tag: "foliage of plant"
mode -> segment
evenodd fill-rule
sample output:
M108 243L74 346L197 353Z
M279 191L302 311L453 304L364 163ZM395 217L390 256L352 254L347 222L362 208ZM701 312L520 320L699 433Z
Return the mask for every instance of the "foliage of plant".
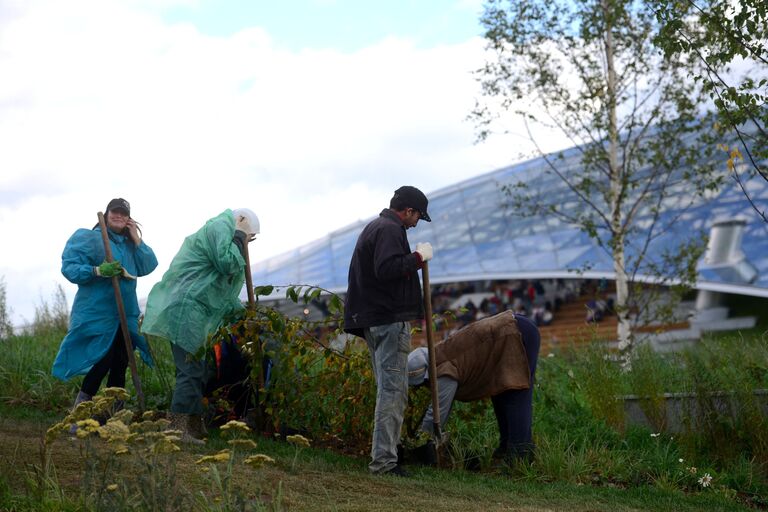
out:
M664 213L672 207L680 214L701 203L723 180L722 172L708 162L713 146L703 141L711 124L701 112L705 98L699 86L687 77L692 69L687 61L664 55L650 43L657 28L655 13L647 2L616 0L547 0L527 1L487 0L481 20L492 59L477 72L484 97L472 113L482 140L508 116L522 121L547 168L535 178L524 173L503 187L514 215L552 217L583 230L611 259L616 277L616 299L614 307L618 317L618 337L622 351L631 351L633 340L629 314L637 308L630 285L641 274L660 284L678 283L690 284L690 271L704 246L702 233L669 236L678 216ZM569 164L565 153L545 154L534 136L536 126L552 128L564 135L574 147L569 153L579 156L578 165ZM652 241L667 235L664 253L648 257ZM597 262L583 262L584 267Z
M170 421L158 417L154 411L146 411L138 420L129 409L113 411L115 401L130 398L124 388L108 388L92 400L81 403L63 419L49 428L45 435L43 456L44 462L40 469L40 481L55 484L41 487L42 491L60 493L50 462L51 452L60 438L72 436L72 427L77 426L73 436L80 442L80 494L77 501L86 509L95 511L144 510L185 511L189 510L244 511L274 509L263 505L260 496L250 497L250 492L233 484L232 475L236 465L258 468L267 463L275 463L272 458L262 454L250 454L258 445L246 435L251 430L242 422L232 421L220 427L230 447L214 454L201 456L196 462L201 468L210 490L194 492L184 486L178 476L178 454L183 450L179 444L181 432L170 429ZM218 463L227 463L224 471L219 471ZM100 425L99 417L109 417ZM279 500L272 503L279 509Z
M41 303L35 306L35 314L31 329L33 335L41 335L52 332L59 332L67 330L69 323L69 309L65 292L61 284L57 283L55 290L51 298L51 303L41 298Z
M662 356L654 351L650 345L646 344L638 348L631 361L631 370L627 375L632 393L638 396L641 409L650 422L652 427L655 432L665 431L667 425L666 400L664 395L667 391L668 375Z
M9 337L13 336L14 332L13 326L10 320L11 311L7 304L7 293L5 280L3 276L0 280L0 340L9 338Z
M595 417L603 419L608 426L619 432L623 432L625 421L624 405L620 397L625 391L623 384L620 366L616 363L615 358L601 347L594 345L585 350L583 364L576 375L580 382L587 402Z
M767 223L765 207L754 202L748 190L748 182L753 179L768 181L768 172L765 165L768 154L768 109L765 104L768 99L768 8L763 0L689 0L683 1L653 0L649 2L653 7L660 25L653 41L669 56L677 56L689 59L694 66L694 77L713 101L719 117L718 129L722 133L732 132L737 137L733 147L722 145L731 176L738 184L758 215Z
M765 455L766 419L748 402L753 390L768 388L768 345L764 336L751 339L707 340L691 351L671 355L639 350L625 367L600 348L565 350L539 360L534 391L534 439L537 446L535 462L499 468L490 457L498 441L498 430L490 402L455 403L450 420L443 427L449 435L444 460L445 466L496 473L500 471L518 480L537 482L562 482L627 488L650 485L667 490L713 493L759 506L768 494L768 469ZM316 446L332 446L359 457L357 463L363 471L373 422L374 385L366 349L338 341L339 319L328 318L322 326L302 318L290 318L261 304L230 324L227 335L235 333L252 362L254 386L259 386L264 353L274 358L273 379L260 389L259 398L264 411L264 426L277 430L284 425L299 431ZM685 432L675 433L623 424L616 397L628 393L657 392L661 381L668 392L732 392L737 416L725 416L717 407L713 408L722 418L703 425L690 421ZM203 477L207 487L204 494L192 492L194 507L241 506L243 493L232 486L228 471L230 460L217 462ZM410 394L410 405L404 425L405 444L411 447L425 442L419 431L423 412L431 399L428 388L415 388ZM60 340L36 341L27 337L9 340L10 354L26 346L47 353L48 368ZM73 396L74 385L50 388L48 399L64 410ZM29 374L42 356L19 359L4 375ZM282 465L289 474L295 472L303 449L297 443ZM298 302L311 301L314 290L292 288ZM169 352L159 352L160 365L173 364ZM55 486L48 486L44 499L55 496ZM30 398L29 404L44 404L45 397ZM266 491L278 497L282 490L273 488ZM256 506L252 488L248 503ZM158 389L155 379L149 389ZM206 456L222 456L220 451Z
M342 329L343 303L337 295L329 294L326 305L329 315L318 321L309 321L302 317L288 317L276 309L258 303L247 309L242 317L227 324L212 338L213 342L235 335L243 352L251 361L251 382L258 386L261 410L266 416L265 420L271 429L307 432L312 438L330 441L341 439L362 452L371 438L376 392L368 350L363 342L345 334ZM306 304L318 300L325 290L316 287L295 285L286 287L286 298L294 302ZM273 364L268 385L264 382L263 357L269 358ZM416 421L411 415L422 414L411 407L405 419L405 426L413 431ZM273 293L274 287L256 287L256 297Z

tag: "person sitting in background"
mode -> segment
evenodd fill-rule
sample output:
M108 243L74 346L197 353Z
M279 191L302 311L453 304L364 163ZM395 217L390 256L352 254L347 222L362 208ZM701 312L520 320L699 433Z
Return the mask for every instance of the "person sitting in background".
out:
M535 447L532 438L533 386L540 345L540 335L537 328L529 318L506 311L497 315L480 320L460 330L435 346L436 370L438 381L440 424L445 425L449 417L454 399L462 401L472 401L491 398L499 430L499 444L493 454L494 458L508 461L519 460L532 461ZM408 382L410 386L428 385L428 349L421 347L412 351L408 357ZM425 414L420 430L433 434L433 412L430 404Z

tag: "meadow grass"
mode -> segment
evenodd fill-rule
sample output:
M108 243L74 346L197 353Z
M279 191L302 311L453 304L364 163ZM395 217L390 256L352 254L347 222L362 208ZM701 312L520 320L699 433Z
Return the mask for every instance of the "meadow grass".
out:
M256 436L260 451L275 459L275 465L256 470L239 468L228 477L251 498L252 509L289 510L525 510L542 508L584 510L730 510L768 506L768 465L764 453L768 431L764 417L746 414L744 419L710 418L719 428L677 435L622 423L615 398L626 393L650 394L662 392L729 390L741 397L768 386L768 344L763 333L749 336L736 335L708 337L693 351L662 355L638 350L635 373L618 370L598 349L565 351L540 360L535 390L534 423L537 457L533 464L494 467L490 458L498 434L490 403L457 404L446 429L451 434L446 460L451 469L414 468L416 479L373 478L366 474L366 449L358 449L359 456L343 455L337 451L315 447L299 450L284 442ZM9 461L0 472L0 509L27 510L77 510L89 507L79 488L83 469L72 462L82 455L74 443L62 443L53 450L50 471L41 457L40 439L46 428L65 415L78 388L79 378L65 384L50 376L50 369L63 333L52 332L36 336L19 336L3 341L4 355L0 362L0 459ZM226 441L213 429L207 447L190 452L186 447L178 457L179 483L198 499L193 510L213 509L216 491L200 474L194 458L226 448ZM139 361L140 375L148 409L167 410L173 379L173 363L167 343L151 341L157 368L151 369ZM705 488L699 481L707 473L713 482ZM40 480L43 473L49 480L44 487Z

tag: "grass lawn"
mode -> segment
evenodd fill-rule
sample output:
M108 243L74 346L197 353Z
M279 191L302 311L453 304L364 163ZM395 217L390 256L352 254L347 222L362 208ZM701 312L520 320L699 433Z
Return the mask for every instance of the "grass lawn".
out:
M298 451L289 443L258 438L258 451L273 458L275 463L256 469L240 465L232 472L233 484L242 495L256 500L267 509L320 511L365 510L399 511L438 510L442 511L501 510L536 511L549 510L590 511L672 510L683 511L724 511L751 510L722 495L707 489L692 494L651 486L627 488L571 484L566 482L546 483L515 480L499 472L474 473L458 470L412 467L412 478L370 476L366 470L366 458L344 456L329 450L311 448ZM57 485L64 498L42 501L32 496L34 476L43 463L41 439L53 419L45 415L22 409L0 409L0 460L4 460L0 493L0 510L70 510L79 493L82 458L79 441L63 439L53 444L52 459ZM186 448L175 456L179 481L185 489L203 490L211 496L216 494L206 483L195 461L202 455L215 453L228 445L213 432L207 446L193 449ZM110 475L100 482L107 486Z

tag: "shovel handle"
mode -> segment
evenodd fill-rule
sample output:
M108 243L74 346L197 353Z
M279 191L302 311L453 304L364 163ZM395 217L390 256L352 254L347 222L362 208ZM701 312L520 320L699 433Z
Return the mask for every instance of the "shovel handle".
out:
M129 329L123 301L120 289L119 279L118 275L111 278L123 336L133 383L136 391L139 404L140 411L145 411L145 406L144 397L133 351L133 346ZM107 262L113 262L113 257L104 216L102 212L97 212L105 253L105 258Z
M428 352L428 363L429 378L432 397L433 427L436 444L440 442L442 438L440 422L440 413L438 389L438 385L436 373L436 362L434 342L432 314L431 291L429 280L429 271L428 262L424 261L422 268L423 292L425 316L425 323ZM438 466L439 464L439 451L438 449Z

